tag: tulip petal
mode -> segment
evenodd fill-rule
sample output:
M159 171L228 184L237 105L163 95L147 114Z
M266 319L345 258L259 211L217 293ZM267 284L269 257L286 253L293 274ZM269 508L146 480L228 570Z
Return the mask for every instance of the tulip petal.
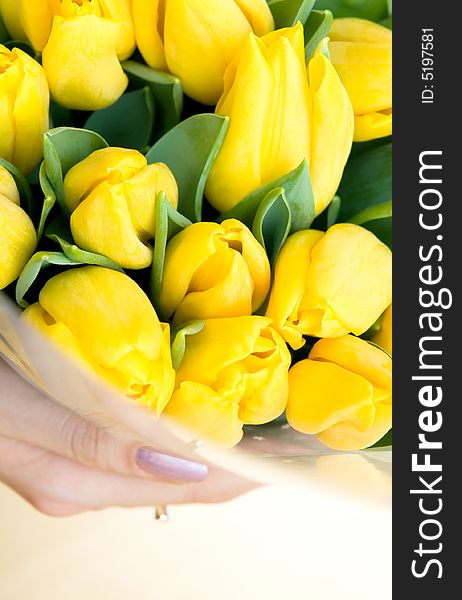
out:
M339 338L318 341L310 352L309 359L316 360L328 361L351 371L369 380L375 387L382 388L391 392L392 383L391 380L391 366L392 362L389 356L385 353L362 339L350 335Z
M72 214L70 222L73 237L78 246L85 250L106 256L124 268L135 269L141 269L149 267L152 263L153 253L152 247L143 243L138 236L131 219L125 195L123 191L123 184L111 186L107 181L103 181L83 200Z
M215 105L223 91L223 75L227 67L252 29L245 16L234 0L219 0L219 9L216 5L218 0L169 0L166 4L165 27L165 50L167 63L170 71L181 79L186 94L206 105Z
M375 408L375 418L373 426L366 431L362 432L348 422L335 425L325 431L318 434L318 438L325 444L334 449L346 451L352 451L367 448L373 445L377 442L390 430L392 417L392 409L391 405L379 404Z
M173 394L172 398L166 407L165 414L169 415L189 428L197 435L226 447L231 447L235 445L241 440L243 433L242 428L243 424L238 415L239 407L237 403L227 399L205 385L191 381L186 381L181 383L179 387Z
M34 251L37 244L37 238L34 226L27 214L16 204L2 194L0 189L0 255L1 259L0 280L0 290L3 289L17 278Z
M144 156L136 150L121 148L112 148L108 147L91 152L88 156L74 165L67 173L64 180L64 194L66 203L71 213L75 210L82 199L97 185L102 181L112 177L119 181L130 177L147 164Z
M67 18L56 16L48 42L42 54L42 63L46 73L52 95L57 102L68 108L87 110L95 110L104 108L114 103L127 88L128 80L122 69L116 54L116 46L119 27L115 21L92 14Z
M300 323L299 307L306 290L310 265L311 250L323 236L322 232L311 230L297 232L289 237L283 247L276 263L274 279L266 315L273 320L273 325L276 329L293 349L300 349L306 341L302 338L306 323ZM316 320L320 322L320 315Z
M392 263L390 250L371 233L361 227L351 224L339 224L332 227L311 251L311 263L308 275L308 287L311 296L305 299L305 307L320 308L325 312L320 330L307 332L318 337L335 336L351 331L357 335L364 333L377 319L391 302L391 275ZM335 333L336 323L340 330Z
M163 43L163 28L162 15L160 9L164 4L165 0L153 0L149 2L145 0L132 0L132 10L136 44L147 64L154 69L167 70L167 65Z
M392 135L392 115L391 111L384 111L380 112L375 112L367 114L355 116L355 121L354 142L361 142L386 137Z
M308 64L308 72L311 91L313 99L313 120L310 171L314 194L316 215L320 214L330 202L338 188L352 146L354 127L354 116L350 101L344 88L329 59L318 51Z

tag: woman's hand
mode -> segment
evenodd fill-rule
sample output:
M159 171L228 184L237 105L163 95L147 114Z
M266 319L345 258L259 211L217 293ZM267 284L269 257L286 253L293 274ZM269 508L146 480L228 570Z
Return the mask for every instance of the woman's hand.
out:
M163 504L224 501L257 487L254 483L216 467L159 452L142 444L133 444L116 435L107 427L102 428L83 418L68 408L42 394L20 377L0 358L0 480L7 484L42 512L56 516L65 516L83 511L114 506L151 506Z

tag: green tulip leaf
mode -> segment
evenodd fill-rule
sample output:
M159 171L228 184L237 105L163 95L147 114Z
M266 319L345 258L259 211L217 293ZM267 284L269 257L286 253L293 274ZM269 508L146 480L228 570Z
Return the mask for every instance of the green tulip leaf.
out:
M12 176L18 189L22 208L26 211L29 216L33 219L34 215L34 202L31 190L28 181L20 171L13 165L11 163L0 157L0 165L6 169Z
M388 142L378 146L374 146L362 151L356 147L346 166L338 192L342 200L341 208L339 217L340 221L345 222L369 207L384 203L389 201L392 193L392 144Z
M43 234L44 228L50 213L56 203L56 196L50 184L46 175L46 171L44 162L41 163L39 174L39 182L44 195L44 199L39 224L37 230L37 236L40 241Z
M44 135L44 159L46 174L49 182L56 196L57 201L64 212L68 215L69 211L64 199L64 190L63 181L66 174L74 165L81 161L95 151L104 148L108 146L107 142L98 134L88 130L69 127L59 127L48 131Z
M8 41L10 38L3 21L1 14L0 15L0 42L4 45L6 41Z
M46 229L46 237L58 243L66 257L73 261L83 264L99 266L123 272L125 271L117 264L105 256L83 250L74 243L70 229L67 220L61 215L52 222Z
M151 289L151 298L155 307L160 315L159 299L161 291L164 267L165 255L167 243L174 235L192 224L191 221L178 212L169 202L164 192L160 192L156 198L156 219L153 264L152 264L150 285Z
M148 163L163 162L170 168L176 179L179 189L179 212L192 221L201 221L202 207L205 184L210 170L223 142L227 130L229 118L211 114L200 114L189 118L178 125L170 131L153 146L146 156Z
M74 117L73 112L69 109L59 104L52 99L50 99L50 106L49 110L50 116L50 128L68 127L74 124Z
M374 21L379 21L385 18L388 14L388 4L389 0L316 0L315 8L320 10L325 9L332 11L336 18L350 17L354 17L366 19Z
M307 61L312 57L321 41L327 36L333 21L333 14L328 10L313 10L308 19L305 26L305 56Z
M386 202L368 207L350 219L349 222L359 225L362 225L370 221L391 217L392 217L392 201L388 201Z
M136 149L144 153L149 147L151 142L154 124L155 105L151 89L147 86L124 94L110 107L93 112L85 123L85 128L98 133L108 142L110 146Z
M282 246L287 238L291 229L291 211L285 196L284 188L280 187L269 192L259 206L253 223L252 230L255 237L265 249L271 264L273 266Z
M337 222L340 211L341 205L341 200L339 196L335 196L329 206L327 210L327 230L331 227Z
M294 26L299 20L304 26L316 0L270 0L268 4L274 18L276 29Z
M315 215L314 199L308 165L305 159L296 169L271 183L266 185L251 193L232 209L220 215L220 221L230 218L235 218L246 224L248 227L252 227L257 212L262 202L271 191L279 188L283 188L286 202L290 208L291 218L291 231L293 232L309 228L313 222Z
M29 304L24 297L35 281L41 271L51 265L68 266L77 266L82 263L71 260L63 252L54 252L42 251L34 254L25 266L18 279L16 285L16 301L19 306L23 308L28 308Z
M349 222L360 225L373 233L384 243L391 248L392 246L392 201L388 201L368 207L349 220Z
M148 86L152 93L155 105L156 119L156 140L178 124L181 117L183 105L183 91L181 83L179 79L172 75L161 71L155 70L148 66L134 61L125 61L122 65L124 70L129 78L131 87L137 88Z
M171 350L173 368L177 370L180 366L183 360L186 348L186 337L190 335L194 335L202 331L205 325L205 320L192 320L181 327L172 331L171 336L172 341Z
M379 239L391 249L392 249L392 219L391 217L385 218L374 220L369 221L361 226L367 229L371 232Z
M369 448L379 448L392 447L392 429L390 429L388 433L372 446Z

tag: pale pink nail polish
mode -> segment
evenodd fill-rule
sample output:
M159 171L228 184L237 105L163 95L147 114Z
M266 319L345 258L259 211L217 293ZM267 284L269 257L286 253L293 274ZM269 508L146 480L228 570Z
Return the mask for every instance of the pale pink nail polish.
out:
M208 469L207 465L182 458L160 453L149 447L144 447L137 450L135 459L138 467L149 474L158 475L168 478L188 482L199 482L204 480L208 474Z

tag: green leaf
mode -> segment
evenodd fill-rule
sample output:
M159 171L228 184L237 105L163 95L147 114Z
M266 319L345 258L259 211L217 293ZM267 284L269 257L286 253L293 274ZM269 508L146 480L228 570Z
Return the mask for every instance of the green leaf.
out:
M202 331L205 325L205 320L191 320L181 327L172 331L171 337L173 341L171 346L172 362L173 368L177 371L182 362L186 348L186 337L189 335L194 335Z
M385 18L388 14L388 0L316 0L315 9L327 9L333 12L335 18L350 17L354 17L366 19L374 21L379 21Z
M342 200L339 219L343 222L347 221L365 209L369 207L389 201L392 193L392 143L387 143L363 152L356 151L354 156L350 157L345 169L338 193Z
M156 137L159 138L179 123L181 116L183 105L183 90L180 80L176 77L170 74L155 70L148 66L134 61L125 61L122 65L124 70L129 77L131 86L136 88L148 86L152 92L155 104L156 116Z
M151 89L146 86L137 90L123 94L111 107L93 112L85 123L85 127L102 135L110 146L136 149L144 153L150 145L153 131L155 107L153 95Z
M327 229L333 226L337 221L340 212L341 204L341 200L339 196L335 196L329 206L327 210Z
M44 160L47 178L56 196L57 201L64 212L68 215L69 211L64 199L64 193L63 180L68 170L95 151L108 146L107 142L98 134L89 130L67 127L59 127L48 131L44 135Z
M384 243L391 248L392 246L392 201L388 201L383 203L378 204L368 207L350 219L350 222L360 225L373 233Z
M370 231L385 244L392 250L392 219L390 216L389 218L385 218L374 220L369 221L362 226Z
M169 202L165 194L161 191L156 198L156 219L153 264L152 264L150 285L151 289L151 298L160 316L162 316L160 310L159 304L164 268L165 255L167 243L174 235L192 224L191 221L179 213Z
M391 447L392 445L392 429L390 429L388 433L372 446L369 448L378 448Z
M30 304L23 298L34 282L41 271L50 265L73 266L81 264L70 259L63 253L59 252L52 252L42 251L34 254L25 266L16 284L16 301L19 306L26 309Z
M30 187L26 179L20 171L13 165L11 163L0 157L0 165L4 167L12 176L17 186L21 202L21 205L31 218L33 219L34 215L34 201Z
M259 206L253 223L252 230L255 237L265 249L271 264L273 266L281 248L288 236L291 228L291 211L286 199L284 189L280 187L269 192Z
M60 105L52 99L50 99L50 128L56 128L66 126L70 126L74 124L74 117L73 112L69 109Z
M0 42L4 45L6 41L8 41L10 38L3 21L1 14L0 15Z
M46 175L45 164L42 162L39 173L39 178L40 186L43 192L44 197L40 219L37 231L37 236L40 241L43 234L44 228L49 215L56 202L56 196L50 184Z
M313 7L315 0L270 0L268 4L275 21L276 29L294 26L299 21L304 25Z
M279 188L283 188L285 196L285 200L290 208L291 218L291 231L293 232L309 228L314 220L315 210L313 193L309 171L308 164L305 159L298 167L291 172L251 193L232 209L224 213L220 217L220 221L230 218L235 218L246 224L248 227L252 227L255 216L261 203L265 199L269 192Z
M370 221L381 219L389 217L392 217L392 202L388 201L383 203L374 205L367 208L362 211L350 219L349 222L359 225L362 225Z
M178 125L157 142L146 155L148 163L163 162L170 168L176 179L179 189L179 212L192 221L201 221L203 196L206 181L213 163L222 145L229 122L229 118L211 114L200 114L189 118Z
M105 256L83 250L76 245L73 241L71 232L67 221L62 215L52 222L46 231L46 237L54 241L59 244L66 257L73 261L81 264L94 265L116 270L120 272L125 272L120 266Z
M327 36L333 21L333 14L328 10L318 11L320 10L313 10L310 15L305 26L305 56L307 61L312 57L322 39Z

